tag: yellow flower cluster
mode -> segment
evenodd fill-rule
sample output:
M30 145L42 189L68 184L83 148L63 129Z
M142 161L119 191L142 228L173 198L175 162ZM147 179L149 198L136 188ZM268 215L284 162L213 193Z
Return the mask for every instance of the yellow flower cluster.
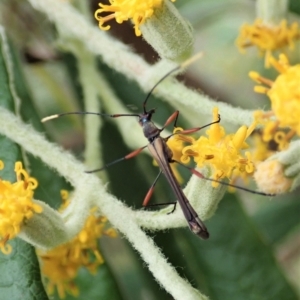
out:
M256 122L248 128L245 125L240 127L235 134L226 134L225 129L218 123L211 125L210 129L206 132L207 136L202 136L196 140L193 138L178 134L175 135L176 139L173 143L168 144L174 153L176 153L177 161L179 156L182 163L188 163L192 156L198 167L210 166L213 170L213 174L212 178L218 180L222 178L230 178L235 170L235 174L252 173L254 170L254 165L251 159L251 155L247 151L244 156L240 151L249 147L248 146L245 141L255 128ZM213 111L213 121L218 121L218 110L216 107ZM191 144L185 147L182 142ZM218 182L213 182L213 186L217 186ZM181 155L179 150L181 146Z
M272 51L288 46L292 49L294 46L294 41L300 38L300 32L299 27L297 22L292 23L288 27L287 21L283 20L277 25L272 25L264 23L262 20L258 19L252 25L246 24L242 26L240 30L240 34L236 41L238 47L242 52L247 47L252 46L256 46L262 54L267 53L268 56Z
M64 298L67 292L76 297L79 293L78 288L73 281L81 267L87 268L91 273L95 273L98 266L104 262L102 257L98 249L98 245L97 241L103 234L112 237L116 237L116 232L113 228L106 229L107 218L101 216L97 216L96 208L91 210L91 214L86 221L84 227L81 231L74 239L67 243L59 246L51 250L46 252L39 250L37 252L41 261L42 274L46 277L47 287L47 292L52 295L56 288L60 298ZM69 202L67 193L63 190L62 195L63 201L62 208L66 208Z
M300 64L293 66L290 65L285 55L281 54L278 61L271 57L269 59L270 63L277 71L281 73L276 79L275 82L261 76L255 72L250 72L249 75L252 79L261 84L268 86L269 87L261 86L256 86L255 91L259 93L266 93L270 99L272 111L266 114L259 111L255 113L255 118L264 125L263 140L267 142L272 139L279 144L279 149L282 150L286 148L294 134L300 135L300 121L299 117L300 113ZM287 131L277 129L286 127Z
M135 32L136 36L141 36L140 26L145 23L145 21L153 15L155 9L161 7L164 0L142 0L144 1L136 0L110 0L110 5L105 5L99 2L100 9L96 10L94 15L97 21L99 21L99 28L103 30L111 29L109 25L104 26L105 23L115 18L117 23L121 23L130 19L131 19L134 25ZM100 15L105 12L111 13L104 17ZM173 2L176 0L170 0Z
M22 225L36 213L41 213L43 208L39 205L34 203L33 198L34 191L38 184L37 180L29 176L27 172L23 168L21 162L16 162L15 164L16 182L13 183L0 179L0 248L3 253L7 254L11 252L11 246L5 243L9 240L15 238L21 230ZM0 163L1 167L3 167L3 162Z

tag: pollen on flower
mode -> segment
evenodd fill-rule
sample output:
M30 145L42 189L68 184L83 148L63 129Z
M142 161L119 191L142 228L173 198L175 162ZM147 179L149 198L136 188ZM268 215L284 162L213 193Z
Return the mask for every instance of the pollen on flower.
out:
M272 51L288 46L290 49L294 49L294 41L300 38L300 32L299 27L297 22L288 25L286 20L282 20L279 24L267 24L262 20L258 19L251 25L245 24L241 27L239 36L236 41L236 44L241 51L243 52L245 48L252 46L256 46L261 54L267 54L267 60ZM269 63L266 60L266 65Z
M292 184L292 179L288 178L284 175L284 170L283 166L279 161L275 160L268 160L258 164L256 172L254 174L254 178L258 187L260 191L271 194L280 194L288 191Z
M248 147L245 141L255 128L255 121L248 129L245 125L240 127L235 134L226 134L225 129L218 123L211 125L209 130L205 131L207 136L202 136L196 140L196 139L178 134L178 141L185 140L189 145L183 147L183 149L177 153L177 161L179 158L182 163L188 163L192 157L198 167L211 166L213 170L213 179L219 180L223 178L230 178L234 170L237 174L248 173L253 173L254 167L250 153L243 154L242 151ZM216 107L213 111L213 121L218 121L218 110ZM213 186L217 186L219 183L213 182ZM178 149L182 148L182 143ZM173 150L172 144L170 147Z
M67 293L77 297L80 291L73 281L81 267L87 268L91 273L95 273L99 265L103 264L103 259L101 254L98 249L98 239L104 235L112 237L116 237L116 231L112 228L107 228L107 220L104 216L99 216L97 212L97 207L91 210L90 215L87 219L83 228L74 239L67 243L59 246L49 251L36 250L40 259L42 272L46 279L47 288L48 294L53 294L56 289L60 298L64 298ZM62 203L63 210L69 202L67 191L62 191L63 205Z
M13 183L0 179L0 248L3 253L7 254L11 252L11 246L6 244L8 240L15 238L21 230L23 224L36 213L41 213L43 208L39 205L33 202L33 194L38 184L37 180L29 176L25 169L24 171L21 161L15 163L16 182Z
M142 1L138 0L110 0L110 5L106 5L99 3L100 8L96 10L94 15L97 21L99 21L99 29L106 30L110 29L110 25L103 25L107 22L113 19L115 19L117 23L121 23L130 19L131 19L134 24L134 27L136 36L141 36L140 26L145 23L145 21L153 15L155 9L160 8L164 0L146 0ZM106 12L109 13L108 15L103 17L102 14ZM176 0L170 0L173 2Z
M270 98L271 103L272 113L267 115L274 118L272 120L266 116L263 116L264 122L269 128L273 127L271 138L273 138L273 134L275 134L278 128L286 128L290 131L283 136L282 134L277 134L276 140L282 144L281 148L284 149L291 138L296 134L300 135L300 121L299 117L300 113L300 88L299 84L300 80L300 64L294 66L290 66L285 55L281 54L278 61L271 57L269 58L270 63L275 69L281 73L274 81L272 81L252 72L249 74L252 79L261 84L269 85L267 88L263 87L259 90L260 86L254 91L263 92Z

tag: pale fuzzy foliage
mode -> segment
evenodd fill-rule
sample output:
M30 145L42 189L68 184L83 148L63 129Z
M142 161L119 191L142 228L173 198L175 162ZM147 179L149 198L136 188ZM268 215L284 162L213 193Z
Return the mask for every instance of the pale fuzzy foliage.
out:
M19 144L27 151L40 158L43 162L56 170L74 186L75 192L70 205L61 215L64 225L66 236L70 238L77 234L82 227L91 207L97 206L112 224L116 228L124 235L139 253L158 282L177 300L208 299L177 274L176 270L170 265L150 238L141 230L141 226L147 228L157 230L187 225L179 209L174 214L166 215L165 211L153 212L134 211L126 206L112 195L107 193L103 184L96 176L84 173L85 167L70 154L50 143L40 134L21 122L19 118L0 107L0 132ZM145 91L149 91L167 69L171 69L174 65L168 61L163 61L151 67L140 57L134 53L126 46L87 22L83 16L65 1L53 0L28 0L34 8L44 13L54 24L68 35L82 41L90 52L101 56L104 62L119 72L136 81ZM157 88L156 93L174 106L181 105L204 114L211 115L212 108L218 105L222 119L237 125L245 124L250 125L253 119L252 112L235 108L223 103L219 103L188 89L174 80L168 79ZM218 195L211 195L211 183L195 184L191 181L187 188L187 194L193 204L197 203L195 207L202 219L206 219L212 215L220 198L221 191ZM133 138L135 134L127 135L127 144L136 147L137 139ZM118 101L115 97L114 104L109 105L108 110L112 110L118 106ZM113 95L108 86L105 90L108 96ZM198 200L199 194L204 195ZM134 127L135 133L139 130Z

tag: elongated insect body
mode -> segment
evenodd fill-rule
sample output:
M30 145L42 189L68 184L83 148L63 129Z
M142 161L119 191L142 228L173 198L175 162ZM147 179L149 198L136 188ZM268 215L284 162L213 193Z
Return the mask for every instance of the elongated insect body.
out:
M172 162L173 153L166 143L166 141L161 137L156 137L152 142L148 144L148 148L150 152L158 164L168 181L173 190L175 195L177 198L181 208L188 223L189 227L193 233L204 239L208 239L209 234L203 222L199 218L196 212L192 207L183 192L176 179L170 166Z
M173 160L173 154L166 142L172 135L166 138L162 138L160 135L164 128L173 122L175 127L179 115L179 111L175 111L167 120L161 129L157 128L151 120L152 116L155 112L155 108L147 111L146 106L147 102L153 91L157 86L160 83L171 74L183 67L188 65L201 56L201 54L198 54L174 69L170 71L155 84L148 94L143 103L143 113L137 114L113 114L111 115L93 112L69 112L50 116L43 119L42 122L48 121L52 119L67 115L76 114L82 115L87 114L116 118L121 117L138 117L138 121L143 131L144 135L148 140L149 144L133 151L125 156L105 165L102 168L86 172L89 173L100 171L121 161L129 159L139 154L143 149L147 147L159 166L161 170L150 188L144 200L143 205L145 206L149 201L153 192L155 185L162 172L165 175L179 203L191 231L201 238L206 239L210 236L204 224L200 219L183 192L172 171L170 164L175 162L181 164L180 162ZM193 174L203 179L219 183L257 194L263 195L274 196L274 195L254 191L228 183L213 179L204 177L201 173L190 167L184 166ZM185 134L191 134L211 125L220 122L220 115L218 120L200 127L183 130L176 133Z

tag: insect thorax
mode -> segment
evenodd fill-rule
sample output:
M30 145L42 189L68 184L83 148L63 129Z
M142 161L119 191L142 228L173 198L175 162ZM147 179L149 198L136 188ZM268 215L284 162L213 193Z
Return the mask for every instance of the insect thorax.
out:
M160 132L160 130L150 121L145 123L144 122L143 127L142 125L144 135L149 141L158 136L159 136Z

